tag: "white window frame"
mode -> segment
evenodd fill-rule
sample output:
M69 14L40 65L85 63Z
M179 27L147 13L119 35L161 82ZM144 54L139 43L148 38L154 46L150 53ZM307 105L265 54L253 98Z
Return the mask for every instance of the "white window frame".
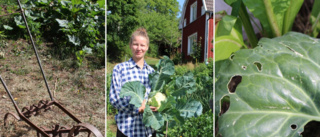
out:
M190 7L190 23L196 20L197 18L197 1L195 1Z
M184 28L186 25L186 19L184 19Z
M191 55L193 52L192 47L194 42L196 43L197 43L197 33L198 32L194 33L188 36L188 50L187 55ZM195 41L194 41L194 37L195 37Z
M205 12L205 9L203 5L201 8L201 14L202 16Z

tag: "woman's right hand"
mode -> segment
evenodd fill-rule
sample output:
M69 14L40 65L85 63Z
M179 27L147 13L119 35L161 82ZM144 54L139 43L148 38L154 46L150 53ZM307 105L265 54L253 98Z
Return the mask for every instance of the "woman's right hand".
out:
M142 103L142 104L139 108L139 113L143 113L144 112L146 100L145 99Z

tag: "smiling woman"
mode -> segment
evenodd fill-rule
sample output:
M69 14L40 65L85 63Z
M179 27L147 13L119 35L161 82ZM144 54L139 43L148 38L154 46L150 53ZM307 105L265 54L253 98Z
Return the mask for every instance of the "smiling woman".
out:
M155 131L151 128L144 125L142 121L142 114L145 108L145 103L148 97L150 90L149 79L149 75L155 70L146 63L144 58L147 51L149 47L149 38L147 33L144 28L140 28L132 33L129 44L132 54L132 58L125 62L119 64L114 67L112 76L109 99L111 104L119 111L115 118L117 126L117 137L136 136L156 136ZM142 84L146 88L146 92L144 96L144 100L139 108L135 108L134 105L129 104L130 97L120 97L121 87L126 83L132 81L136 81ZM150 110L156 111L156 108L150 106Z
M132 35L130 41L130 47L132 54L132 58L138 65L141 69L143 67L144 59L145 54L149 47L149 38L147 33L145 29L143 28L138 28Z

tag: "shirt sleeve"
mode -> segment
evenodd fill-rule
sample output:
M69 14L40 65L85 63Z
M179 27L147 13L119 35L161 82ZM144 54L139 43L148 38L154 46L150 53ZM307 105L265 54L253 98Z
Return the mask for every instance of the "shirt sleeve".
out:
M120 98L121 84L121 73L119 69L119 66L115 66L115 67L113 70L112 78L111 83L110 89L109 100L113 107L114 107L120 111L122 111L128 113L137 114L138 112L138 108L134 109L135 108L133 105L129 104L130 98L124 97L125 98Z

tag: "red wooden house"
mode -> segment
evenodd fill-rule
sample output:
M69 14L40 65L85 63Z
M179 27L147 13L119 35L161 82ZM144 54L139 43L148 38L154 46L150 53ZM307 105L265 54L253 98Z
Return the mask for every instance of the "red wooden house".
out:
M193 53L192 48L194 44L194 42L199 42L200 40L201 46L201 62L208 61L209 58L213 58L213 29L214 25L213 14L213 0L185 0L182 10L181 17L179 25L179 29L182 30L182 38L181 51L183 54L183 59L190 60L192 59L191 54Z

